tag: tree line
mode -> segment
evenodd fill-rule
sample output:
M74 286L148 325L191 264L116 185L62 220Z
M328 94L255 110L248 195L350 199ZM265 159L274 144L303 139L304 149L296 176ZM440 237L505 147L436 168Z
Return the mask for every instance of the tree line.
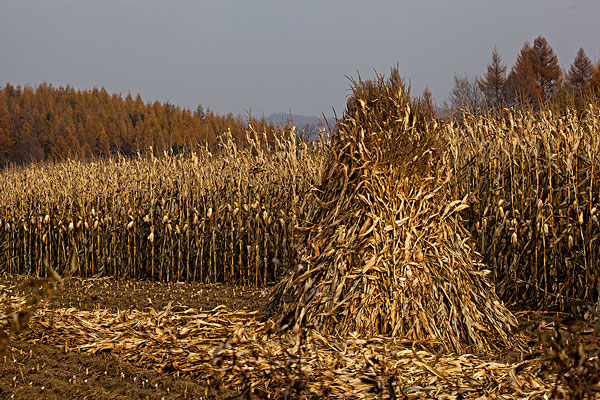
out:
M480 77L454 76L454 85L447 100L440 109L444 115L457 115L465 108L475 113L501 110L507 107L531 107L535 109L542 107L564 107L568 106L578 109L585 108L588 103L600 98L600 58L594 64L581 47L575 58L567 70L561 68L556 55L544 36L537 36L531 45L527 40L521 49L513 66L508 70L495 47L492 52L492 58L484 74ZM427 87L420 97L421 103L434 107L431 93Z
M194 111L165 102L144 102L140 96L110 94L104 89L78 90L68 86L56 88L44 82L35 88L7 85L0 89L0 168L9 164L21 164L29 162L70 158L89 158L116 155L133 156L139 153L159 155L165 153L176 154L188 152L199 146L207 146L211 151L216 149L219 136L228 130L239 144L246 140L247 119L232 114L220 115L199 105ZM445 116L459 115L465 108L475 113L499 111L508 107L571 107L582 109L590 102L600 98L600 59L594 64L581 47L568 70L560 68L556 54L543 36L539 36L531 43L525 41L512 68L508 70L495 47L485 73L479 77L455 75L453 87L446 102L438 108L428 87L413 101L432 115ZM263 132L275 132L273 122L249 118L254 127L259 126Z
M0 89L0 168L9 164L21 164L30 162L71 158L88 158L121 155L127 157L140 153L147 154L151 151L156 155L188 152L199 146L207 146L211 151L216 149L218 137L229 130L236 141L241 142L245 140L249 120L232 114L220 115L199 105L194 111L165 102L144 102L140 96L110 94L104 89L78 90L68 86L56 88L44 82L35 88L7 85ZM254 126L259 126L267 132L273 132L274 126L269 122L250 118Z

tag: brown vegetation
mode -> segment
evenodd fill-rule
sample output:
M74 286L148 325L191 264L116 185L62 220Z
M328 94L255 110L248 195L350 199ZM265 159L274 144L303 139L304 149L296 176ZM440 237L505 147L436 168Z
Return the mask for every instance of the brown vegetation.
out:
M108 278L84 280L73 278L43 304L26 333L13 339L5 353L0 353L0 397L24 400L33 398L90 399L244 399L283 398L334 399L394 398L398 399L487 398L505 396L509 398L534 398L551 392L556 376L549 370L541 377L538 373L539 362L513 360L498 356L465 354L460 356L442 351L435 341L414 342L396 338L325 335L310 329L279 334L272 323L257 317L256 308L266 300L262 293L242 288L218 285L180 284L118 280ZM14 302L23 301L24 294L18 289L25 277L0 277L0 316L8 297Z
M523 342L514 329L517 320L501 301L545 309L570 311L589 318L595 316L600 278L598 209L600 106L591 102L585 110L506 109L488 116L465 113L455 120L437 120L423 101L412 102L396 69L387 79L356 83L344 117L336 126L330 141L297 143L293 131L257 133L250 125L241 150L231 135L224 136L218 154L202 148L188 156L84 162L6 168L0 175L5 189L0 192L0 268L4 271L44 276L53 268L62 274L90 277L108 276L159 280L239 283L263 288L279 280L270 300L271 321L262 319L262 315L218 307L211 311L168 305L162 310L109 310L43 309L34 319L32 338L68 349L92 353L111 351L121 359L143 367L184 374L241 391L241 397L399 397L489 397L493 395L591 397L597 389L597 359L578 348L563 348L559 334L542 336L551 372L533 351L524 362ZM518 364L496 364L474 356L450 354L499 350L518 352ZM2 321L11 318L3 309ZM12 297L16 305L25 298Z
M302 199L320 170L318 149L305 143L297 143L293 131L268 145L264 135L249 133L247 146L239 151L232 136L224 136L218 156L205 149L188 157L170 157L128 160L101 160L90 163L71 161L59 164L7 169L1 173L4 189L0 194L0 266L3 271L36 275L45 275L44 258L61 274L66 270L82 276L108 275L174 281L222 282L261 285L274 281L282 271L281 266L290 264L289 246Z
M414 340L437 339L447 349L462 351L467 346L485 349L515 343L508 333L517 324L511 313L499 302L486 277L488 273L474 249L470 235L461 222L460 211L468 206L459 198L452 197L450 189L451 176L441 163L440 156L445 150L442 139L419 110L412 108L409 96L397 71L393 71L391 76L366 85L356 84L353 95L353 106L336 128L321 181L309 197L305 221L300 225L296 248L300 258L294 273L279 284L273 299L274 308L282 323L297 330L305 325L329 333L347 334L352 331L365 336L381 334Z
M130 93L124 98L119 94L109 94L105 89L77 90L68 86L57 88L45 83L35 88L8 85L0 90L0 168L10 164L22 164L34 161L61 160L77 158L81 160L112 156L134 157L139 153L159 156L166 152L174 154L189 153L203 147L215 151L220 136L228 130L238 145L244 143L247 124L240 116L229 115L218 115L209 109L204 110L201 104L195 111L156 101L145 103L139 95L134 98ZM273 124L252 118L251 123L262 128L263 132L273 133Z
M477 117L466 115L461 125L449 124L444 126L444 136L448 138L448 150L445 163L454 171L454 198L468 197L470 207L463 212L464 219L477 242L477 249L484 257L484 261L493 272L497 292L507 301L526 302L532 305L553 306L590 313L598 298L598 287L600 275L599 252L600 225L598 221L600 173L600 110L597 105L591 105L584 113L568 110L558 115L549 111L525 112L517 111L501 117Z
M593 103L584 111L509 111L488 117L465 114L456 122L434 120L418 102L412 102L398 94L397 74L386 86L376 82L357 84L345 119L340 122L333 145L297 143L292 132L279 132L273 145L263 134L248 132L248 146L238 149L232 137L223 139L218 155L201 148L194 156L68 163L7 169L0 174L6 190L0 191L0 267L4 271L45 275L44 258L60 273L70 269L82 276L106 275L174 281L193 280L261 285L274 281L309 253L300 250L312 239L313 228L333 217L319 211L318 204L336 201L336 215L366 207L372 215L360 214L340 224L344 231L319 232L334 252L336 237L352 238L351 230L364 227L381 240L379 252L394 254L397 250L384 244L396 219L393 207L408 203L427 208L405 214L413 223L423 224L445 210L445 203L461 208L451 217L461 221L455 233L461 235L463 225L475 239L464 242L483 256L499 295L506 301L525 301L549 307L590 311L598 296L598 154L599 109ZM407 233L414 239L427 230L419 224L418 232L394 233L390 243L402 242L410 254L423 242L406 243ZM312 198L306 195L315 184ZM477 254L468 257L478 264ZM368 258L352 262L367 263Z

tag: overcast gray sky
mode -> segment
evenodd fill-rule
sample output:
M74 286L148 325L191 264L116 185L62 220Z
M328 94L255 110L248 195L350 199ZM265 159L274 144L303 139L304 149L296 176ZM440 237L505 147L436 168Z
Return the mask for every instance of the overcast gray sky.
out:
M109 92L140 94L146 101L159 100L194 108L200 103L218 112L244 113L251 109L253 114L291 111L298 114L310 115L331 114L332 107L341 114L348 94L348 81L344 75L372 77L374 69L385 74L397 63L403 76L411 81L413 94L419 94L428 85L439 104L447 97L455 73L472 75L484 72L495 44L509 69L526 39L531 41L540 34L546 37L558 56L563 68L570 65L579 47L583 47L592 60L597 60L600 50L600 0L421 0L417 1L369 0L220 0L213 1L155 0L0 0L0 83L36 85L44 81L57 86L69 85L79 88L105 87Z

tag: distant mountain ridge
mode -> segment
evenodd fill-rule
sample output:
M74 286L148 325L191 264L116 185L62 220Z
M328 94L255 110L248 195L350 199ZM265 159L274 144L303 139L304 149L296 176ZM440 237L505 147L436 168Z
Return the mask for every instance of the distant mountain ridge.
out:
M266 119L276 125L287 124L292 124L300 131L305 131L311 140L315 138L323 124L324 121L322 117L299 115L299 114L279 113L272 113ZM332 128L335 124L335 119L328 116L327 121Z
M299 127L308 125L313 124L320 124L322 119L318 117L312 116L308 116L296 114L282 113L271 113L267 118L267 120L271 120L274 124L288 123L293 120L293 124Z

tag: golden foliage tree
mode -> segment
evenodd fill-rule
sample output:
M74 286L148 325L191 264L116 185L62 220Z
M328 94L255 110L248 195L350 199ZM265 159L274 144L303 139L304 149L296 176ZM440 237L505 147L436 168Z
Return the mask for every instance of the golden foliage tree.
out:
M571 86L576 89L582 89L587 86L594 73L594 67L591 61L585 52L583 48L580 48L577 53L575 58L569 69L567 76L568 76L568 80Z
M0 89L0 168L10 163L20 164L33 161L98 157L114 155L132 156L152 150L155 156L181 148L192 150L199 147L207 146L214 151L219 136L229 130L238 144L246 140L246 121L231 114L219 115L210 110L200 113L168 103L145 103L139 95L134 97L130 93L124 98L119 94L110 95L105 89L77 90L69 86L56 88L51 85L44 83L35 88L7 85ZM271 133L273 125L258 120L254 125L264 124Z
M538 36L531 45L527 41L523 46L511 71L507 79L507 87L510 99L513 104L522 103L537 105L545 102L550 99L556 83L560 76L561 72L557 56L544 37Z

